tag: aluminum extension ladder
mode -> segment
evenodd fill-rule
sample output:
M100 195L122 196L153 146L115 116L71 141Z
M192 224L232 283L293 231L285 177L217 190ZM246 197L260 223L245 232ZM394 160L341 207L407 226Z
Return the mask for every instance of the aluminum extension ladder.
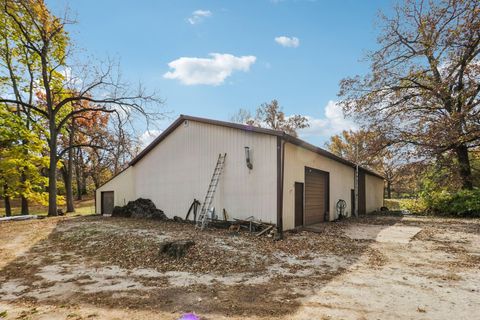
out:
M196 227L202 230L205 228L208 222L208 211L210 210L214 197L219 180L225 163L226 153L222 154L219 154L216 166L214 170L210 184L200 211L200 213L196 222Z

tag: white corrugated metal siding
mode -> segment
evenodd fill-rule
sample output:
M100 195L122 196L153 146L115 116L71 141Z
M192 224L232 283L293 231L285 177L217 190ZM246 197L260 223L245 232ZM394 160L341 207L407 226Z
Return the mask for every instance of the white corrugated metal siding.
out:
M378 210L383 206L384 184L384 180L375 176L371 175L367 173L365 176L366 203L366 212L369 213Z
M129 167L111 180L106 183L102 186L96 190L96 213L101 214L101 192L106 191L114 191L114 206L121 206L125 205L129 201L135 199L134 180L134 167Z
M165 139L134 166L135 172L135 185L136 197L140 197L152 199L158 208L163 209L169 218L175 215L184 217L194 198L198 199L203 202L219 153L227 153L225 165L217 190L214 203L217 213L221 218L224 207L231 218L246 218L250 216L269 222L276 223L276 137L252 132L197 122L189 120L170 133ZM247 168L245 160L245 146L251 147L253 170Z

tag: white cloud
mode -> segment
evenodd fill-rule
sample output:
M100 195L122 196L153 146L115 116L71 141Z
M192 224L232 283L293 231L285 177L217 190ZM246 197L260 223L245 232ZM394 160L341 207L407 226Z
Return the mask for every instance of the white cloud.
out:
M300 44L300 40L296 37L280 36L275 38L275 42L284 47L290 47L295 48L299 46Z
M325 108L325 114L324 118L316 118L309 116L306 117L309 119L310 127L300 130L299 134L301 138L316 137L314 136L321 137L325 140L329 139L332 136L340 133L344 130L356 130L358 129L355 123L350 119L346 119L343 112L342 108L334 101L330 100L327 104Z
M159 136L162 131L160 130L147 130L142 134L140 135L139 140L142 148L144 148L150 144L153 140Z
M192 25L194 25L202 22L203 20L212 16L212 12L208 10L199 10L201 9L194 11L191 16L186 21Z
M241 71L245 72L249 71L250 67L256 60L256 56L243 56L237 57L231 54L209 53L210 58L184 57L171 61L168 65L174 71L169 71L162 76L168 79L176 79L187 85L196 85L200 84L211 85L219 85L223 83L225 79L231 75L235 71Z

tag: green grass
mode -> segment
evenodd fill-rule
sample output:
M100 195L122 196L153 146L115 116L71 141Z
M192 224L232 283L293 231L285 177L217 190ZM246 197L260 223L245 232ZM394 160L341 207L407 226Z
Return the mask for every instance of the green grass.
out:
M87 199L79 201L75 201L75 213L69 213L69 215L72 214L87 215L94 214L95 210L94 199ZM31 215L47 215L48 207L35 204L31 204L29 209ZM20 215L21 209L18 201L14 200L12 203L12 215ZM5 212L3 200L0 209L0 217L5 216ZM65 213L65 206L59 206L59 208L63 209Z

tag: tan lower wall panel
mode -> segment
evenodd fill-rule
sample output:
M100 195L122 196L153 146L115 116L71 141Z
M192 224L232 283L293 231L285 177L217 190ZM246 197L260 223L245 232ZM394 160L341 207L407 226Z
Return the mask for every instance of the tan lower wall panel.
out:
M346 200L347 206L347 214L350 215L351 201L351 191L354 187L354 168L348 166L323 156L299 146L294 145L290 143L285 143L285 153L283 209L283 226L284 230L293 229L295 226L295 201L294 192L295 182L305 183L304 196L307 197L308 188L306 187L308 179L305 178L305 167L308 167L324 171L329 173L329 203L325 204L329 214L328 220L332 220L336 218L335 213L335 204L340 199ZM304 214L307 215L308 213L305 207Z

